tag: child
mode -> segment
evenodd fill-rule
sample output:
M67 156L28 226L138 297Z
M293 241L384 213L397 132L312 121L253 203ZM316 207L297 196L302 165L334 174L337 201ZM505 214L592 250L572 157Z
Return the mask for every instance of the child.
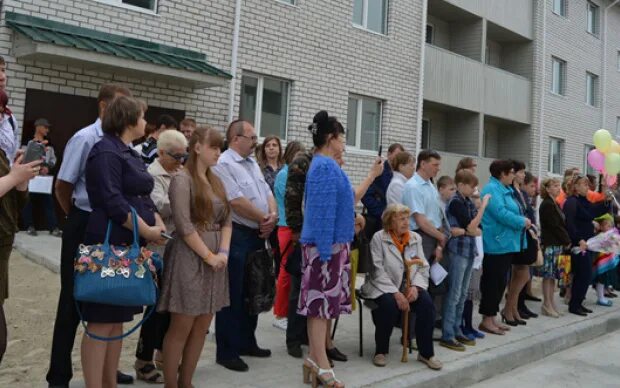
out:
M588 249L598 252L595 260L593 264L593 270L595 287L597 294L597 305L608 307L612 306L612 301L606 298L606 288L613 282L612 275L620 260L618 254L620 251L620 235L614 225L614 220L612 214L605 214L595 219L596 224L599 234L593 238L588 240Z
M475 340L465 336L460 327L474 259L477 255L476 236L482 235L479 227L483 213L488 203L488 196L484 199L479 212L471 199L478 184L478 178L472 173L466 170L462 170L457 173L454 181L456 185L456 192L449 200L446 212L447 218L452 230L452 236L448 241L446 254L450 257L449 278L449 289L443 305L443 332L440 345L453 350L460 351L466 350L464 345L475 345Z
M453 179L449 176L441 176L437 182L437 188L439 192L441 199L446 205L453 196L456 190L456 187Z

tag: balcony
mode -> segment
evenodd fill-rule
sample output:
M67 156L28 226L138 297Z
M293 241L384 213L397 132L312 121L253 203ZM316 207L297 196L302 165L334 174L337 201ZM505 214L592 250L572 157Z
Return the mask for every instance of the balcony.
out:
M531 82L525 78L454 53L450 51L427 44L425 58L424 93L424 99L430 101L492 116L524 124L530 124L531 118Z

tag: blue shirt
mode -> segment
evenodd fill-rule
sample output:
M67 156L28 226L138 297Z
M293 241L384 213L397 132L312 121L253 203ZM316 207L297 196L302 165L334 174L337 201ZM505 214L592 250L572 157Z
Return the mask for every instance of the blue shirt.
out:
M103 136L100 118L96 122L80 130L71 137L64 151L63 161L58 174L57 178L68 183L72 184L74 188L72 197L74 201L75 206L84 211L92 211L89 201L86 185L85 169L88 155L93 147Z
M443 205L438 191L430 180L424 180L417 172L405 185L403 190L402 203L411 210L410 225L410 230L416 231L419 227L412 216L417 213L425 216L434 227L438 229L442 227L443 223Z
M366 208L369 215L378 219L380 219L387 205L386 193L393 176L393 172L389 163L385 162L382 174L375 179L361 200L361 201Z
M279 217L277 225L285 227L288 226L286 221L285 202L286 184L288 176L288 165L285 165L280 171L277 175L275 181L274 185L274 189L275 199L277 204Z

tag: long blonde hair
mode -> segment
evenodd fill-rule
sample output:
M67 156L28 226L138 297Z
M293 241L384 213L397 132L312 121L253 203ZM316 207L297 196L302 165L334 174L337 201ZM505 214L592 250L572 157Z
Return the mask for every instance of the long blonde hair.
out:
M207 168L206 175L207 180L210 186L204 184L200 176L203 173L197 169L198 155L195 150L195 144L223 147L223 136L216 129L209 127L199 127L192 133L189 143L189 157L185 167L192 179L195 189L192 197L193 207L195 211L192 215L192 221L199 223L206 223L213 222L215 218L212 201L209 194L209 190L224 203L225 209L225 218L227 217L231 209L226 197L225 190L223 184L217 175L213 172L211 168Z

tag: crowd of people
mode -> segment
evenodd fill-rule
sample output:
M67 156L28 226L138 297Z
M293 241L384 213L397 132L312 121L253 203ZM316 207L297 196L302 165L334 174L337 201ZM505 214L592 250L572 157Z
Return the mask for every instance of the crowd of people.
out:
M414 337L419 361L435 371L443 367L434 350L433 331L441 329L440 347L462 352L487 335L505 335L539 315L528 308L526 300L539 300L531 292L532 275L543 278L541 314L555 319L563 314L554 297L558 285L571 313L582 316L593 312L583 304L589 286L596 288L598 306L612 306L619 253L596 240L615 239L616 209L613 192L595 193L588 178L571 168L562 181L551 177L539 182L519 160L496 160L491 163L488 184L480 186L476 162L471 158L462 159L453 176L439 176L442 155L430 149L414 155L397 143L390 145L385 160L379 156L371 162L366 178L355 188L344 170L346 137L343 125L324 110L317 113L308 127L312 150L295 140L284 146L277 136L266 137L260 146L252 123L239 119L230 123L224 133L186 118L179 124L171 117L163 114L150 129L143 117L148 107L123 86L108 84L101 86L97 100L99 115L94 123L76 132L66 146L55 186L55 196L66 216L62 235L61 286L47 380L50 387L67 387L72 377L71 351L80 319L88 323L81 344L81 360L86 386L96 388L131 382L133 377L118 371L122 340L103 341L99 338L121 336L124 324L144 313L134 368L138 379L171 387L192 387L192 378L215 316L216 363L238 373L250 370L242 357L270 358L271 350L259 346L258 313L248 307L246 263L257 252L272 251L275 275L274 326L285 331L286 350L292 357L303 358L303 345L309 346L302 364L303 381L314 386L345 387L334 372L334 361L348 361L329 335L338 316L351 313L357 291L371 310L375 333L374 366L383 367L389 363L390 338L395 327L403 329L402 343L408 347ZM160 291L158 304L146 308L74 301L74 261L78 247L108 241L116 246L131 245L136 231L141 246L162 254L164 265L156 276ZM4 101L0 126L0 209L0 300L8 298L8 259L20 212L26 202L28 181L51 165L48 159L23 164L9 119L14 121L2 92L7 77L0 71L0 103ZM0 308L0 360L6 346L6 321ZM355 278L361 260L366 260L365 282L356 291ZM43 142L48 122L39 122L36 136ZM432 275L434 265L448 271L445 280ZM481 321L476 327L473 307L478 304ZM359 255L365 243L370 255Z

